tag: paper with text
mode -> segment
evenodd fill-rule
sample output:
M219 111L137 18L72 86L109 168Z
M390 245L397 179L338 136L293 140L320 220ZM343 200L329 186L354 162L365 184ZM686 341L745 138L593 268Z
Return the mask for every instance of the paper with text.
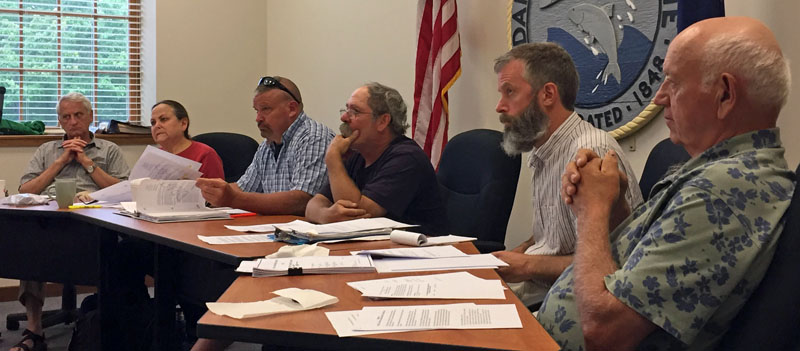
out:
M364 307L359 314L353 329L358 331L401 330L456 329L482 329L523 328L515 305L511 304L485 305L463 304L446 304L442 305L394 306Z
M267 234L249 234L247 235L221 236L208 236L198 235L199 239L209 244L215 245L222 244L238 244L255 243L274 242L274 236Z
M379 257L416 258L433 258L456 257L462 257L468 255L451 245L446 246L425 247L403 248L381 249L354 251L350 253L354 255L370 255L374 258Z
M504 288L500 280L490 280L479 278L467 272L442 273L441 274L409 276L360 281L347 283L348 285L361 292L363 296L373 298L428 298L451 299L505 299Z
M199 172L201 163L173 154L150 145L148 145L131 171L129 179L133 180L141 178L146 178L170 180L179 180L184 179L193 180L198 178L203 174Z
M461 257L435 258L406 259L400 258L386 258L373 261L378 273L396 272L429 271L463 269L494 269L501 266L508 266L508 264L490 254L478 254Z

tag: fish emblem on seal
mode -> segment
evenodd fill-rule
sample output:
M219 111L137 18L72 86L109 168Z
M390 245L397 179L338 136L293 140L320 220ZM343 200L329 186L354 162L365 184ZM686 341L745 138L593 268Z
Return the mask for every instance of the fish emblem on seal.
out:
M570 21L576 24L580 30L588 34L588 44L590 45L596 41L608 57L608 62L606 66L603 70L603 84L606 84L609 76L613 76L618 82L622 81L621 72L618 61L618 46L621 38L618 39L613 25L611 21L613 14L613 3L608 4L601 8L591 4L583 3L570 8L567 15Z

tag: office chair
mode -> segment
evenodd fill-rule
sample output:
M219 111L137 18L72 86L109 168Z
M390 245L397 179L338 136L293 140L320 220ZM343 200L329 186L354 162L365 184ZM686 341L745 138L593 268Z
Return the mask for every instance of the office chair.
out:
M800 323L800 314L797 309L800 304L800 277L797 273L797 269L800 265L800 258L797 254L800 250L800 192L796 187L791 202L784 216L786 222L782 233L778 240L774 256L762 280L742 309L734 319L729 330L723 337L717 349L734 351L743 350L800 350L800 334L796 331ZM800 165L795 172L800 172Z
M476 237L475 245L482 254L505 249L504 241L507 227L516 192L521 164L520 156L509 157L501 148L502 133L493 130L477 129L458 134L448 142L441 157L437 173L443 200L445 203L448 222L447 232L451 234Z
M647 200L649 198L651 189L658 181L662 179L669 168L674 165L683 163L689 160L691 157L682 146L672 143L668 137L655 145L648 156L639 184L642 193L643 199Z
M42 317L42 327L45 328L61 323L68 324L76 321L79 315L79 311L77 308L77 303L76 288L74 284L66 283L63 285L61 299L61 309L55 310L44 311ZM9 314L6 319L6 329L11 330L19 330L19 321L27 321L26 313L16 313L14 314Z
M222 160L223 167L227 182L235 182L243 175L250 164L259 145L255 140L248 136L240 134L224 132L214 132L195 135L193 140L206 144L215 150Z

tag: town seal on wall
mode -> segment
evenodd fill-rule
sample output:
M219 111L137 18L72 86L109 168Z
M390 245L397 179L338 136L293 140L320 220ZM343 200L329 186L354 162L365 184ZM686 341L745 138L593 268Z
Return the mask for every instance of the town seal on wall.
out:
M676 34L677 14L677 0L511 0L509 8L509 39L511 46L532 42L554 42L565 48L573 58L580 77L580 85L576 103L576 109L581 118L600 128L609 132L618 140L634 132L655 116L662 109L650 103L664 78L662 70L667 47Z

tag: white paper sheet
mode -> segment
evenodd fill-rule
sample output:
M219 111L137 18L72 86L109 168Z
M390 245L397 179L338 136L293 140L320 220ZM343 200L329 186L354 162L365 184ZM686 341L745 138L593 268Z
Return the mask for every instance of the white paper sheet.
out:
M522 324L514 304L483 305L455 304L446 304L444 305L390 306L368 307L363 308L354 324L353 330L362 331L396 330L463 329L483 329L522 328Z
M139 158L130 173L129 180L145 178L168 180L173 180L188 179L193 180L201 176L199 170L201 163L164 151L149 144ZM117 203L132 201L131 189L129 181L123 181L113 185L88 194L94 199L101 200Z
M446 246L425 247L403 248L382 249L370 250L352 251L351 254L356 255L370 255L374 258L381 257L416 258L433 258L456 257L462 257L468 255L451 245Z
M360 313L360 310L350 310L348 311L343 311L325 312L325 314L331 324L336 331L339 337L344 337L377 334L410 331L410 330L373 331L358 331L352 330Z
M232 230L241 232L258 233L274 233L276 225L291 225L296 223L294 222L301 222L305 223L310 224L310 223L298 220L286 223L280 223L262 224L242 226L229 225L225 225L226 228Z
M115 184L91 193L89 195L92 199L116 203L123 202L127 202L132 200L131 192L130 187L130 181L126 180L125 181L121 181Z
M196 179L202 175L199 171L201 163L173 154L150 145L148 145L131 171L129 179L150 178L157 179L172 180L187 179L192 180Z
M374 272L375 270L371 257L367 256L309 256L305 257L269 258L259 259L253 271L253 277L259 277L285 275L288 274L290 268L294 269L298 268L302 268L302 274L327 274L342 273L365 272Z
M433 237L428 237L423 234L400 230L393 230L390 234L390 240L395 243L412 246L427 246L456 243L475 240L477 238L452 235Z
M306 244L302 245L289 245L283 246L273 253L265 256L265 258L297 257L314 256L328 256L330 249L323 247L315 245L317 244L309 245ZM236 271L242 273L248 273L252 274L254 269L259 262L258 258L257 260L242 261Z
M238 319L249 318L273 314L300 311L318 308L333 304L338 302L338 298L319 291L309 289L287 288L272 292L279 296L269 300L255 302L235 303L207 303L208 310L219 315L225 315Z
M505 299L504 288L500 280L488 280L476 277L468 272L455 272L439 274L415 276L409 276L352 282L347 282L348 285L361 292L363 296L373 298L429 298L452 299Z
M435 258L429 259L424 258L418 259L388 258L374 260L375 266L379 273L396 272L427 271L431 271L461 269L478 269L482 268L493 269L502 266L508 266L508 264L490 254L480 254L476 255L468 255L464 257Z
M219 244L234 244L253 243L274 242L274 236L270 234L249 234L247 235L221 236L208 236L198 235L198 238L206 243L214 245Z

